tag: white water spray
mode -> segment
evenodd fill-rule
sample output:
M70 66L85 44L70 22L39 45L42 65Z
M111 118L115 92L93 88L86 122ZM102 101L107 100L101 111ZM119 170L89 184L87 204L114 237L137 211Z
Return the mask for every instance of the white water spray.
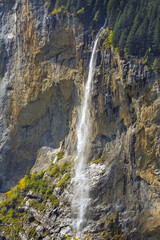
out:
M73 224L76 231L80 232L87 224L87 210L89 203L89 178L87 174L88 149L90 137L91 129L91 112L90 114L91 106L91 99L92 85L93 79L95 72L95 67L97 58L97 54L96 50L99 36L102 31L105 28L106 24L106 20L105 23L103 27L101 28L96 37L93 48L89 65L89 69L88 78L85 86L84 93L84 100L80 108L79 115L79 120L77 126L77 150L78 160L76 164L75 171L75 188L73 204L74 211L76 214L76 219L74 223Z

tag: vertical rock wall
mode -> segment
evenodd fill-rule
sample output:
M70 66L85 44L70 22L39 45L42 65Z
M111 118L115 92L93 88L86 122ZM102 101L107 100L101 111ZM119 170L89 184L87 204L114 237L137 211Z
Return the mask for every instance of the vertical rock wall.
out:
M37 0L27 1L29 0L5 1L0 0L0 7L0 112L0 192L7 191L24 175L28 165L32 166L38 157L41 161L41 167L46 160L45 156L50 156L47 161L52 162L54 157L54 149L58 148L61 141L65 140L65 145L69 155L75 152L76 137L75 126L77 119L77 111L83 91L83 87L86 79L91 46L91 37L89 33L84 31L82 26L75 21L72 17L61 14L48 16L47 10L41 1ZM119 213L119 219L121 228L130 234L130 239L159 239L160 228L159 224L160 208L159 184L160 180L160 143L159 139L160 133L160 83L159 77L147 71L141 61L133 58L123 61L113 49L105 50L103 46L103 37L99 42L97 63L92 96L93 105L91 110L92 114L92 139L90 155L90 165L88 169L90 176L90 202L88 230L96 234L95 239L101 239L100 233L105 229L103 224L109 216Z
M138 239L158 239L160 231L159 220L160 199L159 192L160 188L159 179L160 170L159 166L160 162L160 151L159 153L160 144L159 140L160 126L159 106L160 98L160 80L159 76L147 71L141 61L134 58L121 60L113 48L106 51L100 41L99 55L99 59L97 63L94 85L93 100L93 135L91 159L101 159L101 164L104 164L106 169L108 169L106 173L100 177L98 186L96 184L91 191L93 198L103 205L105 202L108 207L108 216L118 211L122 228L130 232L130 237ZM92 213L95 214L95 208ZM98 187L99 191L95 191Z
M0 121L0 160L1 164L0 173L0 191L6 191L12 186L24 175L28 166L33 166L40 148L48 147L52 150L59 147L59 143L68 135L71 123L72 111L77 101L77 91L76 84L80 85L86 70L82 69L83 59L80 59L83 51L87 46L84 40L83 28L75 23L72 17L61 14L48 16L48 12L41 1L37 0L28 1L24 0L19 0L15 1L0 1L0 57L1 61L0 68L0 102L1 106Z

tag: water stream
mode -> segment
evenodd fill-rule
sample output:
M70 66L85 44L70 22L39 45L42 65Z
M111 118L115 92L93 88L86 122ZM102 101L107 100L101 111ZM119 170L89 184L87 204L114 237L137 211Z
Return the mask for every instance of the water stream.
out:
M74 195L75 195L73 203L74 207L74 211L76 214L76 219L74 223L74 227L77 232L81 232L84 227L87 226L87 209L89 205L89 178L87 169L88 155L88 149L91 132L91 97L93 81L94 76L97 57L97 50L96 52L99 36L100 34L105 27L106 23L106 20L104 26L100 29L96 37L93 47L89 65L89 70L88 77L84 90L84 99L81 106L80 107L79 114L79 118L76 130L77 130L77 155L78 159L75 168L75 180L74 178L75 184Z

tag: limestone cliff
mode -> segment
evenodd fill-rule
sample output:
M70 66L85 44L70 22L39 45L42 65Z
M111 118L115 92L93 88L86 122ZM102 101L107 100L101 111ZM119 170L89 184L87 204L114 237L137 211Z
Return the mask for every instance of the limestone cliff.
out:
M49 16L47 11L41 1L1 1L1 16L0 21L1 27L0 56L1 60L0 77L1 118L0 123L1 138L0 143L0 157L1 161L0 178L0 187L1 191L9 190L11 186L14 186L16 181L23 177L28 166L32 167L36 159L40 149L46 147L59 148L59 143L68 135L71 123L72 111L76 102L77 89L75 85L76 80L83 81L82 72L81 54L77 51L81 51L82 45L84 46L82 29L78 27L73 19L62 15L57 16L53 15ZM81 36L76 40L77 35Z
M1 102L0 127L0 192L6 192L26 173L28 166L33 167L32 172L47 169L58 157L60 165L65 160L71 161L75 157L77 111L83 92L83 88L87 76L89 59L91 51L92 39L89 31L85 32L82 25L75 20L72 16L60 14L49 16L47 10L42 2L38 0L0 1L0 98ZM160 143L159 139L160 131L160 78L152 72L147 71L141 61L134 58L120 59L119 55L112 49L105 50L102 35L98 44L98 56L92 94L92 141L90 149L90 163L87 170L90 175L90 207L88 213L88 225L85 230L92 234L91 239L110 239L108 233L110 229L109 221L115 224L115 232L127 234L120 239L139 239L158 240L160 235L160 198L159 194L160 168ZM65 233L70 233L73 219L71 208L73 193L72 182L71 178L67 178L65 189L60 183L66 173L62 170L62 176L50 174L52 167L43 175L46 180L55 187L51 191L61 203L53 207L49 198L45 196L46 206L38 212L35 209L35 205L30 203L31 198L42 203L42 195L36 195L28 190L22 194L25 198L23 203L17 212L25 212L27 216L17 238L7 236L3 225L2 239L29 239L29 224L36 229L40 239L65 239ZM65 154L57 155L61 147L61 153L65 150ZM68 168L72 173L73 169Z
M102 198L116 211L120 212L122 221L121 223L124 229L131 229L130 240L133 232L133 239L158 239L160 234L159 230L159 208L160 204L159 191L159 161L160 157L159 146L159 133L160 129L159 122L159 87L160 81L159 77L147 71L141 61L133 58L121 60L118 55L113 49L106 52L104 49L100 49L100 56L97 65L97 73L95 78L93 100L94 104L93 113L95 120L94 128L93 132L97 134L93 136L93 156L101 157L102 161L108 170L106 177L102 182L106 180L106 187L102 187ZM135 234L139 231L140 235Z

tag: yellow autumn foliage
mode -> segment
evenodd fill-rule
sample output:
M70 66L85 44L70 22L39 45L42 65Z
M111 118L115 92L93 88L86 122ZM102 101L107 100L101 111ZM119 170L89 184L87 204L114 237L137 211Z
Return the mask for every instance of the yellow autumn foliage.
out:
M58 9L54 9L49 15L49 16L54 15L58 13L64 12L64 6L59 7Z
M10 197L12 195L12 191L8 191L6 194L7 197Z
M82 239L81 234L76 231L74 231L74 232L76 236L75 238L75 236L71 237L69 237L66 233L65 235L66 239L70 239L79 240L86 240L91 238L93 236L88 232L86 232L85 235L84 234Z
M111 31L113 30L109 31L109 35L107 37L104 41L103 43L105 46L106 50L107 50L112 47L112 41L113 31Z
M20 180L18 186L23 192L26 188L26 176Z

